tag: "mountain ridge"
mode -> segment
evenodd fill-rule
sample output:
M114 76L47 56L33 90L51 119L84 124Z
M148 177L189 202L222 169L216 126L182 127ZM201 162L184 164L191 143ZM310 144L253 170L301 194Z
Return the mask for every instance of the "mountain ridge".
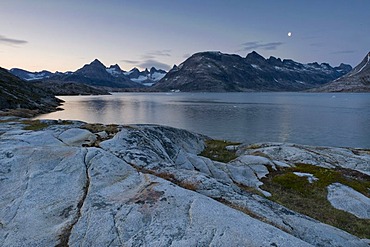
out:
M121 69L118 64L111 65L107 67L98 59L94 59L91 63L85 64L80 68L73 72L70 71L66 72L57 72L53 73L45 70L38 72L32 72L17 68L10 69L9 72L23 80L30 81L35 81L48 82L48 84L59 82L81 83L92 86L108 88L141 88L145 86L151 86L163 77L168 72L154 67L141 71L136 68L134 68L128 72Z
M7 112L14 110L20 110L24 109L31 110L25 114L35 115L41 113L46 113L50 112L55 111L62 101L54 97L54 95L40 87L34 85L26 82L13 75L6 70L0 67L0 110Z
M363 59L359 64L346 74L326 84L321 87L316 89L312 89L311 91L316 92L370 92L370 51Z
M220 92L227 91L300 91L319 86L343 75L349 71L350 65L343 65L340 67L332 67L326 63L319 64L315 63L302 64L289 59L283 59L272 57L266 59L254 51L250 53L244 58L235 54L227 54L215 51L208 51L194 54L179 65L175 66L153 87L159 90L169 91L170 90L193 91L216 91Z

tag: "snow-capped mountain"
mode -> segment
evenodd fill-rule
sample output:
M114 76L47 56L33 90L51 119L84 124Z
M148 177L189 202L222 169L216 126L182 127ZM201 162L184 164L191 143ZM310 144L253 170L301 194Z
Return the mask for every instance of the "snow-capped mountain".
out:
M86 64L81 68L73 72L60 73L60 72L52 73L48 71L34 72L30 72L22 69L12 68L9 72L24 80L31 81L57 81L83 83L88 85L105 87L110 88L139 88L145 86L151 86L165 76L166 71L158 69L153 67L149 70L140 71L136 68L134 68L128 72L121 69L118 64L107 67L97 59L96 59L89 64Z
M128 72L126 72L126 74L132 81L140 83L146 86L151 86L157 82L165 76L167 72L163 70L157 70L156 68L152 67L150 70L146 69L144 71L140 71L136 68L134 68Z
M326 63L319 64L315 63L302 64L289 59L283 59L272 57L266 59L256 52L252 52L244 58L238 55L232 54L224 54L220 52L201 52L193 55L178 66L174 66L153 88L160 90L203 91L300 91L320 86L341 76L347 73L351 70L351 66L343 64L334 68Z
M27 81L40 80L48 78L52 76L53 74L52 72L44 70L39 72L30 72L22 69L14 68L9 71L9 72L18 77L22 79Z
M370 92L370 51L359 64L348 73L337 79L319 88L313 91L328 92Z

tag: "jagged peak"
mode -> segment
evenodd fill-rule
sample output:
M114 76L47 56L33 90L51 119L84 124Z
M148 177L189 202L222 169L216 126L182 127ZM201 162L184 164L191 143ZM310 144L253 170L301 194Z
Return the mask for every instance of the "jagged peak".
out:
M101 61L96 58L96 59L93 60L90 64L90 65L101 66L105 67L105 66Z
M121 70L120 66L117 64L113 65L110 65L109 69L113 69L113 68L117 70Z
M129 72L139 71L140 72L138 68L137 67L133 67L135 68L132 68Z
M257 51L252 51L251 53L247 54L246 59L254 59L261 60L265 60L265 58L261 55L256 52Z
M151 67L150 72L151 74L158 71L157 70L155 67Z

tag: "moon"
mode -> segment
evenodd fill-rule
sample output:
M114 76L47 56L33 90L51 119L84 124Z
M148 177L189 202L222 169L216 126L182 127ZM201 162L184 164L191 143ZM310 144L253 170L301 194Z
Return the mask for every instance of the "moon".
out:
M290 37L292 36L292 33L290 32L289 31L287 35Z

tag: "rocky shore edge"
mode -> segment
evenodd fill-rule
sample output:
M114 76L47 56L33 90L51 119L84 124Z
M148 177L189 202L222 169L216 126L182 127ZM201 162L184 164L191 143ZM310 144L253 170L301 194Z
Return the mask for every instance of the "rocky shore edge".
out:
M205 136L175 128L153 125L115 125L89 124L77 121L35 120L7 116L0 119L0 246L369 246L370 202L370 151L349 148L316 147L283 143L262 143L247 145L213 140Z

